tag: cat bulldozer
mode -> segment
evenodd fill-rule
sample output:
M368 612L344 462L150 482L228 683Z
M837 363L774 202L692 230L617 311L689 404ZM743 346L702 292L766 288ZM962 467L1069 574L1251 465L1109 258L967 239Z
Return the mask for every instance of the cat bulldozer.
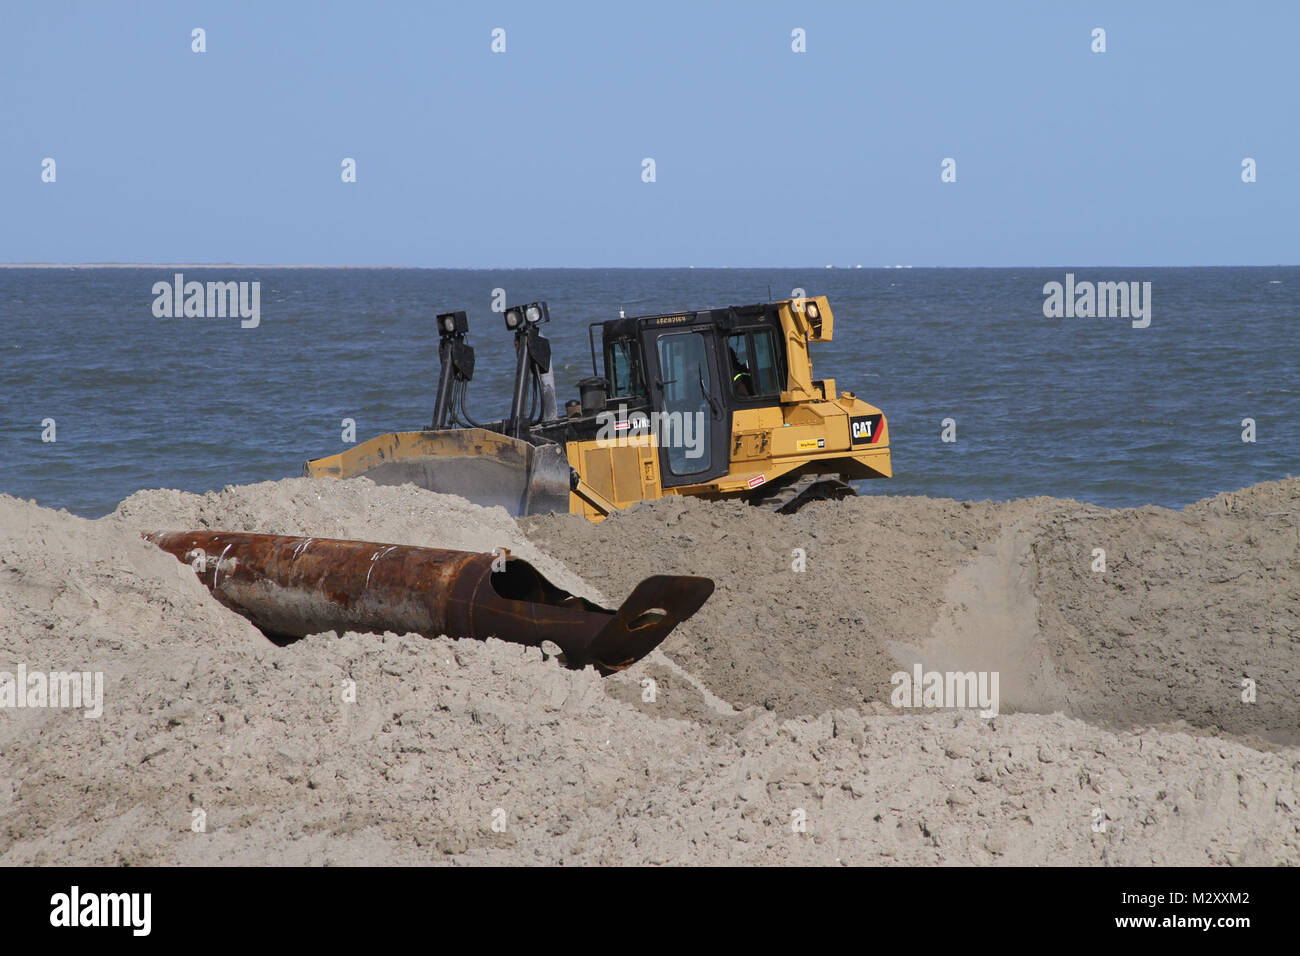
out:
M514 336L516 365L510 414L500 421L476 422L466 409L466 390L474 374L475 350L467 343L468 321L465 311L438 314L440 374L432 421L426 430L385 434L304 465L305 476L345 478L365 476L380 484L412 484L434 491L455 494L482 505L503 505L513 515L572 513L597 521L637 502L675 495L741 500L789 514L812 502L855 495L851 481L891 476L888 424L881 410L836 387L834 379L814 379L808 346L832 339L834 319L826 296L749 305L614 319L589 326L593 375L578 382L579 397L558 408L548 341L540 327L551 319L545 301L505 309L505 325Z

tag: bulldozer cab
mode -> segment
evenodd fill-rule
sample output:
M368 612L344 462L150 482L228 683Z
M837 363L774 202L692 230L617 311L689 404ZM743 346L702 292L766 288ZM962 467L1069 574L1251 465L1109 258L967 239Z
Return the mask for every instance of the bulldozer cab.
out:
M639 413L655 416L659 446L661 485L666 488L692 485L728 474L730 467L730 442L733 414L737 409L779 405L785 369L779 313L774 303L771 308L753 307L621 319L592 324L602 330L604 378L609 387L608 403L625 406L629 417Z

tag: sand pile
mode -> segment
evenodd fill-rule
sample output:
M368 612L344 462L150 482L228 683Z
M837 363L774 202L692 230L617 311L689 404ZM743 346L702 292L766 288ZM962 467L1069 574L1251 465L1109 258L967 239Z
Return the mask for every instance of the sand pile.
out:
M866 497L806 508L789 517L746 507L672 498L638 506L597 525L566 516L524 519L529 534L592 583L614 594L655 570L713 576L719 589L701 612L672 635L664 649L717 694L738 705L760 705L787 717L844 706L884 713L888 709L891 674L919 662L927 669L999 671L1003 710L1063 713L1118 729L1175 721L1288 744L1300 741L1300 481L1288 478L1199 503L1179 512L1154 507L1114 511L1057 499L970 503L921 498ZM1241 702L1245 676L1256 682L1256 704ZM1105 550L1105 571L1100 568L1094 549Z
M1174 512L1158 509L1112 512L1048 498L1002 505L880 498L817 507L786 519L738 506L671 500L639 507L598 526L559 516L516 524L503 513L414 489L296 478L200 496L158 490L133 495L111 516L92 522L0 496L0 669L102 670L105 712L98 720L64 709L0 709L0 863L496 863L1300 863L1300 749L1272 743L1295 731L1298 481L1270 483ZM716 595L653 656L613 679L564 669L538 651L508 644L386 635L317 635L281 649L210 598L188 568L137 537L140 530L189 527L330 536L478 550L507 546L567 589L621 599L641 576L660 569L711 575ZM888 707L889 673L918 653L926 666L1005 666L1002 709L1043 710L984 719L954 711L895 712ZM1258 676L1258 703L1240 704L1239 672ZM1108 571L1091 572L1092 547L1107 548ZM806 552L807 571L790 570L794 548Z

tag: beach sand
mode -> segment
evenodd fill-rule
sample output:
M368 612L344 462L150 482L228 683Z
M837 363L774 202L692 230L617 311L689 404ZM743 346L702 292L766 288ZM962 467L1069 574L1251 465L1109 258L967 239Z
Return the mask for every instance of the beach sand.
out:
M596 526L572 515L522 519L414 488L297 478L198 495L166 490L141 491L95 522L0 495L0 669L97 671L105 675L103 716L56 708L0 709L0 862L7 864L689 863L726 864L1300 864L1300 478L1269 482L1173 511L1154 507L1112 510L1049 497L1000 503L878 496L815 505L787 518L739 505L670 498L637 506ZM612 678L567 669L538 650L505 643L401 635L319 634L280 648L211 597L190 569L139 537L142 531L192 529L298 534L482 551L507 546L565 589L615 604L651 572L702 574L717 581L714 597L648 658ZM1001 713L893 707L891 675L919 664L926 670L998 672Z

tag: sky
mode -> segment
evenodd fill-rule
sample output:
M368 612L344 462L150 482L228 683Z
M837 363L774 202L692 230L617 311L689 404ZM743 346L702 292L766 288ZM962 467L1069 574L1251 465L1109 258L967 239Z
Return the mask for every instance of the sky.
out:
M0 14L0 262L145 262L418 266L451 268L614 267L1265 265L1300 263L1300 90L1296 53L1300 5L1293 2L799 2L507 3L9 2ZM192 51L194 28L204 29L206 52ZM943 160L955 160L955 182L942 182ZM1256 182L1241 181L1246 158L1254 159ZM355 160L356 182L342 181L346 158ZM495 29L505 30L505 52L492 51ZM1093 52L1096 28L1105 29L1105 52ZM54 160L54 182L42 181L47 157ZM654 182L644 182L646 158L654 160Z

